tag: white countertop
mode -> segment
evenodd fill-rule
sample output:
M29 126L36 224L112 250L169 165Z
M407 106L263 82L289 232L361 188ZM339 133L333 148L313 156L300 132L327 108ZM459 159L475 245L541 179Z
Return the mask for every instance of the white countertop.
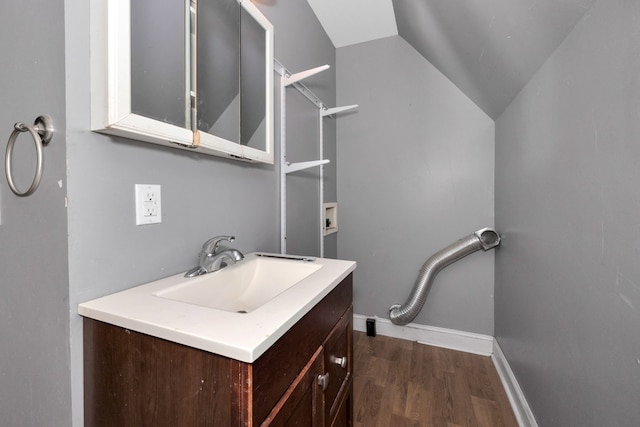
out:
M322 265L320 269L255 310L248 313L235 313L172 300L153 295L184 280L182 273L79 304L78 313L83 316L117 326L249 363L254 362L290 328L338 285L350 273L356 268L356 262L323 258L316 258L313 262Z

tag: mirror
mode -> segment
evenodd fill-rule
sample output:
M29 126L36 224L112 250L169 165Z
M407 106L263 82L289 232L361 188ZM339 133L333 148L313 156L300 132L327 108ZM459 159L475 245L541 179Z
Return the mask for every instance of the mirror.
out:
M240 63L241 125L240 140L241 144L254 149L261 150L265 149L267 114L266 107L267 103L264 96L267 92L266 82L267 78L267 67L264 67L264 53L267 49L264 28L243 8L241 14L241 50Z
M244 47L241 43L240 22L240 7L236 0L217 0L215 1L200 1L197 6L197 52L195 57L197 90L196 90L197 130L235 142L240 144L240 100L240 53Z
M231 154L235 157L273 163L273 27L249 0L241 0L239 8L237 0L198 1L197 12L197 53L195 57L197 76L196 104L197 112L197 125L194 130L200 143L212 146L229 141L236 142L241 154ZM236 44L240 49L228 49ZM219 34L224 28L224 35Z
M97 0L91 2L92 130L114 135L248 161L274 163L273 134L273 27L249 0L178 0Z
M190 129L189 93L190 87L189 77L185 72L185 62L187 45L186 41L189 29L185 16L185 6L180 2L169 0L136 0L131 3L131 109L133 113Z

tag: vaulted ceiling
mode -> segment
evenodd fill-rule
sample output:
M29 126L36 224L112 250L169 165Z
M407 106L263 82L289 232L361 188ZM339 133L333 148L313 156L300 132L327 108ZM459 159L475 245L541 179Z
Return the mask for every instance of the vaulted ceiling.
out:
M395 35L402 37L455 84L473 101L491 117L496 119L591 7L596 0L307 0L311 6L336 48Z

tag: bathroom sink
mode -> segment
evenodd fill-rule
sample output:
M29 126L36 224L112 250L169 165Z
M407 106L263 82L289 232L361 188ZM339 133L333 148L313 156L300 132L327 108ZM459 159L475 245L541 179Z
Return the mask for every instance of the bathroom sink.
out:
M253 254L242 261L224 268L219 271L192 278L185 278L182 282L156 292L153 296L215 309L239 313L248 313L260 307L286 290L294 286L321 268L321 263L315 263L314 258L281 256L266 254Z
M248 363L253 363L299 320L327 295L357 267L354 261L260 253L249 253L237 264L228 266L219 271L188 279L179 273L81 303L78 307L78 314L92 319Z

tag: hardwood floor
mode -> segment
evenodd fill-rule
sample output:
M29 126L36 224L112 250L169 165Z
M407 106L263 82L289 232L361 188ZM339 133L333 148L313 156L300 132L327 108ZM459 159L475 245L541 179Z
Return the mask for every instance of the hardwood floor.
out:
M365 333L355 331L354 339L354 427L427 427L445 427L472 426L484 427L517 426L517 422L496 371L490 358L383 336L367 337Z

